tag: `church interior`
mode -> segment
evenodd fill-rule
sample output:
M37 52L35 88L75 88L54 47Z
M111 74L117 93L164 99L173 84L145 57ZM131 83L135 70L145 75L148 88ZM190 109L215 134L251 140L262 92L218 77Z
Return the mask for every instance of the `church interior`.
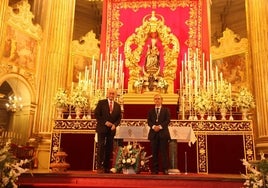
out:
M11 145L11 151L17 159L30 160L28 165L29 171L20 175L19 179L20 187L118 187L122 186L129 187L242 187L245 180L240 174L251 174L242 159L258 166L268 153L268 96L267 73L268 45L268 19L266 15L268 4L267 0L259 0L257 4L249 0L55 0L0 0L0 145L2 150L8 141ZM171 117L169 128L171 139L169 146L170 176L149 176L151 160L145 156L148 167L135 174L109 174L101 175L96 173L96 153L98 146L96 139L96 121L94 110L99 100L106 99L108 88L114 88L117 92L116 100L120 105L122 112L122 120L116 131L114 146L114 154L110 164L115 165L120 154L116 149L120 140L126 145L131 143L140 144L149 157L150 145L147 139L148 130L147 119L148 110L154 106L153 96L159 93L163 98L163 105L169 108ZM136 180L145 184L133 186ZM107 181L114 182L108 186Z

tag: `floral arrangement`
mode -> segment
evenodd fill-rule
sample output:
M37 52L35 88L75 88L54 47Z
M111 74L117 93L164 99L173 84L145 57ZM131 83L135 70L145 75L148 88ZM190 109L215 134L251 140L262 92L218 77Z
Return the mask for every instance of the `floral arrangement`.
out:
M241 88L236 98L235 99L235 103L237 107L242 108L248 109L253 108L255 108L255 105L254 98L250 91L246 88Z
M168 86L168 82L164 79L162 77L158 80L157 87L160 88L167 88Z
M104 92L101 90L96 90L94 96L93 95L90 101L90 106L91 110L95 110L95 109L97 105L99 100L105 99Z
M232 98L229 84L225 81L223 81L219 83L219 85L218 89L215 94L214 99L215 105L220 109L222 109L227 108L227 109L232 107L233 103L233 102Z
M14 155L10 152L10 146L11 142L9 140L5 145L1 146L0 153L0 176L1 174L0 181L0 187L6 188L8 187L13 188L17 188L16 181L17 183L18 178L21 174L26 172L29 169L24 169L22 166L30 161L28 160L22 160L18 162L18 161Z
M129 141L128 145L121 147L119 147L116 157L116 162L115 167L110 170L114 173L118 172L122 172L123 169L128 169L132 168L134 169L136 173L141 171L145 171L149 169L149 168L147 164L149 162L149 158L152 156L147 157L143 147L139 144L135 142L131 144Z
M135 87L133 88L138 88L143 86L144 80L141 78L140 78L135 81L133 86Z
M59 88L56 93L55 98L54 96L55 105L58 107L66 107L68 104L68 98L67 91L65 89L61 88Z
M82 88L83 87L78 87L80 86L76 87L72 93L71 92L70 100L70 104L76 108L83 108L87 106L88 104L88 100L86 96L85 97L84 92Z
M195 96L194 101L194 109L198 111L205 111L210 110L212 106L212 102L210 93L206 91L202 91L200 92Z
M244 184L245 187L250 188L259 188L268 187L268 182L267 178L268 172L268 160L265 158L263 152L261 155L261 160L253 163L250 163L244 159L242 159L243 165L247 168L248 172L247 174L242 174L243 178L247 179L246 180Z

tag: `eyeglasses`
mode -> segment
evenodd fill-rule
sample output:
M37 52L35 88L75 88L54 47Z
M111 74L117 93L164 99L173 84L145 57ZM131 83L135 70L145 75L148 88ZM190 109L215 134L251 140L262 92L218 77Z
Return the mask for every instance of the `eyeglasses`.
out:
M154 98L154 100L161 100L161 98Z

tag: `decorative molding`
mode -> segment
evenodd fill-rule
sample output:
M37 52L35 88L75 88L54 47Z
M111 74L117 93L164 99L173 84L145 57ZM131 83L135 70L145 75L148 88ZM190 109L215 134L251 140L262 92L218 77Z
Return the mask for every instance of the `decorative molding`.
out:
M13 27L27 34L37 40L41 40L42 38L42 31L41 26L37 24L33 24L33 20L34 16L32 12L30 10L30 5L27 0L22 0L13 7L9 7L7 13L7 23L11 25Z
M72 56L74 54L83 56L92 58L93 56L95 60L96 59L99 59L100 51L99 47L100 43L100 42L97 38L96 40L96 35L92 30L89 32L79 40L76 40L72 41L71 46L71 52Z
M248 40L245 38L240 39L240 37L231 30L227 28L226 29L223 33L223 37L217 40L221 44L217 47L218 46L212 46L210 49L211 55L213 60L230 56L243 53L248 53Z
M207 136L210 135L239 135L243 136L243 144L244 156L247 161L255 160L255 154L254 141L253 134L252 121L240 121L242 120L226 121L219 120L213 121L203 121L199 120L195 121L185 120L171 120L170 125L168 126L179 127L192 127L197 138L196 145L197 151L197 173L208 173L208 159ZM58 119L60 120L55 120L55 124L52 136L51 161L55 160L53 156L57 152L60 147L60 140L61 134L68 133L77 133L83 134L87 133L91 134L95 134L96 123L95 119L90 120L62 119ZM121 119L121 126L142 127L147 126L147 119Z

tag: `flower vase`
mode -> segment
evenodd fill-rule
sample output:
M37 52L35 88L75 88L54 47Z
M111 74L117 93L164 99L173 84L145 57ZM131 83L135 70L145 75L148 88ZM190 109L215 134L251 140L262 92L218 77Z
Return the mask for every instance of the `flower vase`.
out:
M220 110L221 116L221 120L226 120L227 109L225 108L221 108Z
M201 120L206 120L204 119L205 113L205 111L201 111L203 110L199 111L200 119Z
M91 110L90 109L88 110L87 119L91 119Z
M57 119L62 119L63 118L63 114L64 108L62 107L57 107Z
M141 94L142 88L142 86L137 86L135 89L135 91L137 94Z
M76 119L80 119L80 116L82 112L82 109L78 107L76 107L75 110L76 115Z
M248 120L247 116L248 114L248 109L247 108L243 108L241 109L242 115L242 120Z
M164 87L163 89L163 93L169 93L167 91L168 87Z
M123 174L136 174L135 169L134 171L133 167L129 167L131 168L123 168L122 170Z

